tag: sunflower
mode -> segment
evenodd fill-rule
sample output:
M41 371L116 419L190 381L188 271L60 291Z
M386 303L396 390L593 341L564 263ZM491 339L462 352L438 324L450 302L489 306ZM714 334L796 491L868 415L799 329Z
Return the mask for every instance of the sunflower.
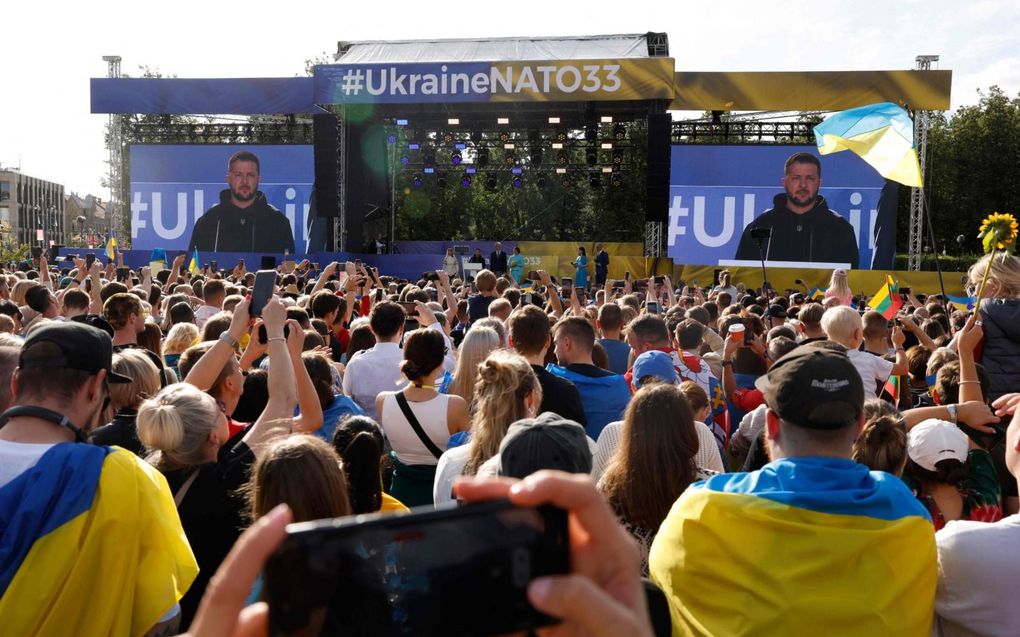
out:
M1012 214L994 212L984 219L979 229L978 237L982 239L985 253L995 250L1002 250L1011 253L1015 248L1015 244L1020 233L1020 226Z

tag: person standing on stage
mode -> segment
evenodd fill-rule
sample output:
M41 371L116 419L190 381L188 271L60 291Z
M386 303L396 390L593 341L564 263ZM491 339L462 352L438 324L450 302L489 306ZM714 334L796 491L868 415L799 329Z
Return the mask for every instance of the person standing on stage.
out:
M820 160L810 153L798 152L786 160L782 182L785 192L775 196L773 207L745 227L734 259L756 262L760 257L758 242L752 235L752 230L759 228L771 228L771 236L763 245L766 260L779 261L847 263L852 270L859 267L859 250L854 228L848 221L829 208L825 198L818 194L822 182Z
M586 255L586 250L583 246L578 248L578 256L573 263L576 269L574 285L582 289L587 289L587 272L586 267L588 263L588 259Z
M448 274L451 279L455 278L459 272L458 262L454 252L453 248L448 248L444 257L442 269Z
M596 285L601 287L605 284L608 274L609 260L609 256L602 243L597 243L595 246L596 255L594 260L595 262L595 281Z
M295 249L294 235L289 221L283 213L268 203L264 193L259 190L260 176L260 161L254 153L242 150L233 154L228 161L227 183L229 187L220 193L220 202L205 212L194 225L187 254L193 254L196 249L205 252L242 252L293 253Z
M474 253L469 259L469 263L476 263L482 265L483 270L486 266L486 262L482 254L480 248L476 248Z
M513 250L513 255L510 257L509 262L510 273L513 280L516 284L521 284L523 277L525 264L525 260L522 255L519 247L515 246Z
M496 242L494 246L494 251L491 253L489 262L491 271L498 277L507 274L508 256L502 250L501 242Z

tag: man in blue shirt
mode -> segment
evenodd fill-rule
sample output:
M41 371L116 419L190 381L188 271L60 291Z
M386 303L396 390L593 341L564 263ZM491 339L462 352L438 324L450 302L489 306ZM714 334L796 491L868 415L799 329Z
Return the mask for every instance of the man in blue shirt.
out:
M628 343L619 338L623 327L623 319L622 308L614 303L605 303L599 308L598 319L598 325L601 336L599 342L606 351L609 359L609 370L617 374L625 374L629 368L629 360L631 349Z

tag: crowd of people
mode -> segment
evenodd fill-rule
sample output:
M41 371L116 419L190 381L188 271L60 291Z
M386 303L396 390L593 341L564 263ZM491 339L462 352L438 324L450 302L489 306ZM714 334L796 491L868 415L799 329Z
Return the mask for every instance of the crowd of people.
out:
M980 313L958 309L941 296L905 294L900 312L888 319L854 296L840 270L821 304L802 293L753 289L722 272L716 286L701 287L661 276L615 281L607 277L608 255L597 249L594 281L582 275L589 259L581 248L572 287L539 270L532 281L497 243L488 268L463 281L451 252L441 269L407 281L355 263L285 263L278 269L273 297L261 307L253 305L254 274L243 267L189 274L181 258L157 273L83 261L26 263L0 274L0 634L202 635L265 634L267 618L257 574L292 522L506 497L519 505L554 504L570 512L571 574L532 581L528 598L536 608L564 622L555 634L621 636L833 633L863 635L1006 635L1020 626L1020 612L1008 601L1020 562L1007 548L1020 538L1017 489L1020 467L1020 335L1020 258L980 259L968 272L972 287L989 274Z

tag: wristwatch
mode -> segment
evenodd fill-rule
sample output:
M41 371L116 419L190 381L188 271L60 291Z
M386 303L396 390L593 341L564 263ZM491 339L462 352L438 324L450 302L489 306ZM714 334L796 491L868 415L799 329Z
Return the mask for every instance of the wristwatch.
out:
M224 342L228 344L232 348L236 348L239 342L226 331L219 335L219 340Z
M949 415L950 419L953 424L958 424L958 409L956 404L947 404L945 406Z

